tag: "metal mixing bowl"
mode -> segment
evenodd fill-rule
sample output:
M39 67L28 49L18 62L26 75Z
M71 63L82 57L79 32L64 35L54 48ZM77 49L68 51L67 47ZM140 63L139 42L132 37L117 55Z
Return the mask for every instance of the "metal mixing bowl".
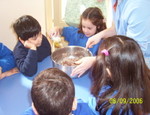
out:
M68 74L71 78L75 78L78 76L70 76L70 75L72 71L76 66L77 65L71 65L73 64L69 65L65 65L61 62L64 60L66 60L67 57L67 60L72 59L70 60L74 59L73 60L78 58L79 59L84 58L82 57L92 56L92 53L87 49L83 47L77 46L66 46L68 47L61 48L54 51L51 56L53 63L53 67L55 67L63 71Z

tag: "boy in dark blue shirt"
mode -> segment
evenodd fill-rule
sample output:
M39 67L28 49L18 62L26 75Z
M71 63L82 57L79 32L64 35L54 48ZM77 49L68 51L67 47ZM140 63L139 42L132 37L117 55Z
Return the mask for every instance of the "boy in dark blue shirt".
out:
M17 66L20 72L27 76L33 76L37 71L37 63L41 61L45 58L51 54L51 47L49 42L45 36L41 34L41 27L37 20L31 16L27 15L25 15L16 20L14 24L13 23L13 28L17 36L18 40L18 41L13 51Z
M65 73L62 71L56 68L50 68L48 69L47 69L38 74L33 81L33 83L31 91L31 95L33 103L32 102L32 107L31 107L22 114L25 115L73 115L93 115L93 112L92 112L87 104L80 101L81 102L77 104L77 102L75 98L75 90L74 85L71 78Z

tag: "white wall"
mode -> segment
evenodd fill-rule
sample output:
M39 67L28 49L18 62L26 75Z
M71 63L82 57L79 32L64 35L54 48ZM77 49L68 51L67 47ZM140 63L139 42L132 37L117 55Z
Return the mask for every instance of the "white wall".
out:
M45 23L45 0L0 0L0 42L4 43L4 44L12 50L13 50L14 47L16 43L16 36L13 32L13 29L11 28L11 24L18 18L23 15L27 15L25 14L31 15L38 20L42 27L42 31L44 35L46 30Z

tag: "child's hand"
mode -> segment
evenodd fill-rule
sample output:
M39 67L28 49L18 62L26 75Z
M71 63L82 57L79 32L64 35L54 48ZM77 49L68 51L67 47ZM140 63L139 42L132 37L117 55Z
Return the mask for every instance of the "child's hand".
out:
M22 42L24 46L24 47L34 50L36 50L36 45L31 42L28 40Z
M36 50L36 46L34 42L30 41L30 39L29 39L25 41L21 39L19 39L20 41L24 46L24 47L34 50Z
M61 28L56 27L50 30L50 35L49 33L50 38L61 36Z
M88 40L86 44L86 48L92 48L93 46L94 45L100 42L101 38L100 36L96 34L97 35L91 36L93 37L88 38Z
M6 77L14 74L19 72L18 68L14 67L16 68L14 68L10 70L0 74L0 79L2 79Z
M81 59L78 61L74 63L79 64L81 65L79 65L74 69L73 70L71 74L71 76L74 76L78 74L78 78L79 77L84 73L90 68L91 68L94 63L96 59L95 57L85 57ZM88 62L88 63L87 64L87 62Z

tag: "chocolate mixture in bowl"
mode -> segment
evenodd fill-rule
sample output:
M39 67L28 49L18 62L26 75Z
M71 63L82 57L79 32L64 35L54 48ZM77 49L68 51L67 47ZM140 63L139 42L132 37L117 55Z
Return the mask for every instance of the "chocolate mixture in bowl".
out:
M53 67L57 68L63 71L68 74L71 78L77 78L77 76L70 76L70 75L72 71L77 65L75 62L85 57L92 56L92 53L88 50L83 47L77 46L66 46L68 47L60 48L56 50L52 53L51 58L53 62Z
M75 57L71 58L67 57L65 58L61 61L61 65L66 66L76 66L78 64L74 63L83 57Z

